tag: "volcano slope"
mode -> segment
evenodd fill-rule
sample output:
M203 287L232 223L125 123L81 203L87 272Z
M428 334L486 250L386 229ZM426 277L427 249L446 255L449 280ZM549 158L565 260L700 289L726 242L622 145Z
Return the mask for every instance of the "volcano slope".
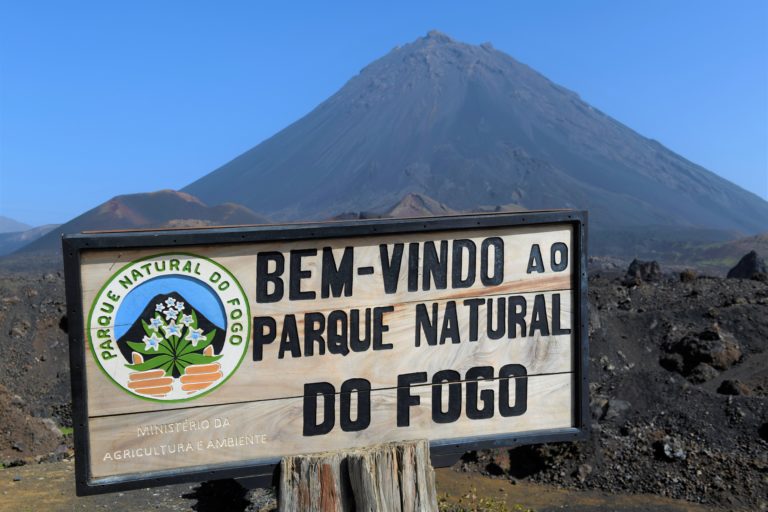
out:
M765 230L768 203L638 133L583 101L576 93L559 86L526 65L487 44L471 46L434 31L372 62L311 112L283 130L183 189L210 204L235 202L274 219L321 219L346 211L382 210L408 193L425 194L455 210L475 209L480 205L515 204L528 209L570 208L590 210L590 226L602 229L653 226L653 232L674 227L693 228L750 234Z

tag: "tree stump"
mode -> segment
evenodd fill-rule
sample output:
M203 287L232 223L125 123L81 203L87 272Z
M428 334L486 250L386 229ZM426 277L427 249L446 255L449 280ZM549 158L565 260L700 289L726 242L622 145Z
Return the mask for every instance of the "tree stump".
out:
M434 470L431 465L428 441L419 441L391 443L353 450L286 457L282 458L279 494L279 508L281 512L299 511L322 512L372 512L376 511L411 512L438 512Z

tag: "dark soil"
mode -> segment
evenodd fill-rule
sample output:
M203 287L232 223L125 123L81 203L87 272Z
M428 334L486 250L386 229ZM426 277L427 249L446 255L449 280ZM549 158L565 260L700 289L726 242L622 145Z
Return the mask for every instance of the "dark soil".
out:
M72 446L69 367L63 280L60 272L9 271L4 269L0 271L0 463L6 467L44 460L59 460L70 455Z
M590 362L592 433L588 442L531 446L466 454L459 470L477 470L502 477L583 489L597 489L620 493L648 493L734 509L768 510L768 285L760 280L729 279L675 275L650 283L628 279L622 274L594 274L590 279Z
M53 420L31 416L26 408L24 401L20 396L11 394L4 386L0 385L0 460L6 466L22 464L30 458L51 454L65 456L69 451L65 441L65 437Z
M60 426L71 427L69 363L66 310L63 279L60 272L0 272L0 382L10 393L21 397L30 413L39 417L52 417Z

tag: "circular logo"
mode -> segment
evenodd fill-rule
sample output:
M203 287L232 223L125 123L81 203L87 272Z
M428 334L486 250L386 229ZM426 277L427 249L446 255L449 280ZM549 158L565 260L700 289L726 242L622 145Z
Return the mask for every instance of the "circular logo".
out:
M208 258L187 253L170 253L154 255L133 261L113 274L96 296L89 312L87 335L94 358L107 376L122 389L137 397L160 401L176 401L189 400L210 392L225 382L236 370L246 353L250 337L250 313L247 298L236 278L224 267Z

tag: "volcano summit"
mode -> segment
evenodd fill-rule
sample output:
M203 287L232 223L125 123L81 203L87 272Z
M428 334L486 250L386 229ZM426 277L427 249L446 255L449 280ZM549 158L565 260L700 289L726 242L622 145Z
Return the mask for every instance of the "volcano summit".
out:
M764 230L768 219L767 202L634 131L581 100L579 96L487 44L475 46L458 42L441 33L433 33L396 49L371 64L305 117L184 189L209 203L236 202L276 219L323 219L344 211L385 209L409 193L425 194L452 208L466 210L482 206L514 203L529 209L564 208L589 209L593 225L608 229L643 226L702 227L747 233Z

